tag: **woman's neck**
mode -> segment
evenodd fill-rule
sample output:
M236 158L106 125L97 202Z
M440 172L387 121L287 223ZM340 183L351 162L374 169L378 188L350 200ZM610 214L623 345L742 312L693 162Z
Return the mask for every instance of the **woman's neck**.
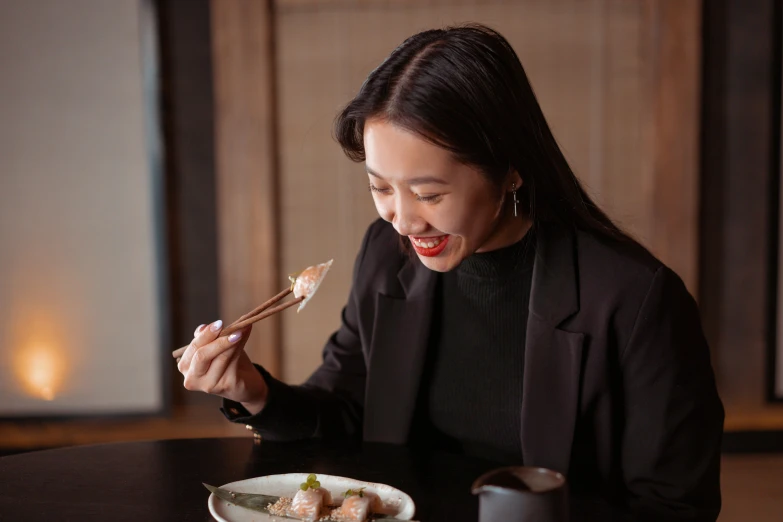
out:
M525 236L532 226L533 222L527 215L517 217L507 213L485 242L475 251L478 253L488 252L509 246L518 242Z

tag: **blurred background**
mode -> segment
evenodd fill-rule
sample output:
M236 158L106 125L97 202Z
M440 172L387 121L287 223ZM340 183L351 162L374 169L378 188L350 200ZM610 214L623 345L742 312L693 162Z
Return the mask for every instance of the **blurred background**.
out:
M350 163L330 136L333 118L358 90L364 79L403 39L420 30L471 21L487 23L505 35L517 51L557 138L577 174L607 213L680 274L699 303L726 412L723 482L726 505L721 520L740 520L741 502L753 502L756 520L780 520L783 510L783 278L780 273L781 79L783 9L779 0L0 0L0 455L75 444L179 437L250 436L244 428L225 422L214 397L184 391L169 352L189 342L196 326L221 318L228 323L287 286L287 274L334 257L335 263L317 296L301 314L287 312L257 324L246 351L287 383L300 383L319 364L321 346L336 327L349 289L353 260L366 227L376 217L361 165Z

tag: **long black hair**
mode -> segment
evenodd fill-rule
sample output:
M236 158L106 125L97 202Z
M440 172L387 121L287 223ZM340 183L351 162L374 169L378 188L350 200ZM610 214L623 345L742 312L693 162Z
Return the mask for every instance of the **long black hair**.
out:
M519 196L524 209L535 224L545 221L554 221L611 238L623 240L629 239L589 197L574 174L553 136L518 57L506 39L491 28L476 23L443 29L428 30L409 37L369 75L356 96L336 117L333 133L348 157L357 162L365 160L363 133L367 119L378 119L400 126L453 153L457 160L477 168L499 187L511 171L516 170L523 181Z

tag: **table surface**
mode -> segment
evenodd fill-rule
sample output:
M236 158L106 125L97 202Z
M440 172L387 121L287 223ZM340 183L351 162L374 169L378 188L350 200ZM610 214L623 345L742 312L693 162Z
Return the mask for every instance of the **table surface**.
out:
M478 501L471 493L471 485L475 478L499 464L493 462L442 453L417 453L408 448L393 445L313 442L281 443L263 442L255 444L253 438L215 438L135 442L82 446L34 452L0 458L0 520L48 521L57 520L212 521L207 505L208 493L201 482L217 485L258 476L295 472L309 472L335 475L391 485L410 494L417 506L416 520L456 522L477 520Z
M478 499L470 492L474 480L485 472L501 466L496 462L434 451L420 452L407 447L383 444L309 441L292 443L258 442L249 438L186 439L117 443L71 447L0 457L0 521L50 522L54 520L105 521L212 521L207 504L209 493L201 483L218 485L259 476L299 472L336 475L393 486L409 494L416 504L416 519L422 522L476 522L478 518ZM571 498L571 522L616 521L614 509L597 498Z

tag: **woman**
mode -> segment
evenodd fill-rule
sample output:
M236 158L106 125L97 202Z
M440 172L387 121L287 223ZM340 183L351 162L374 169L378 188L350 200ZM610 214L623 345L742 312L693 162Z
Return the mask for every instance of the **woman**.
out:
M224 412L231 421L250 424L268 440L285 440L314 437L352 437L396 443L431 444L508 463L541 466L567 473L573 490L601 494L655 520L715 520L720 508L719 461L723 414L697 309L680 278L614 225L583 190L555 142L515 52L501 35L481 25L422 32L406 40L368 77L355 99L337 116L335 137L351 160L365 161L372 195L381 219L369 227L356 261L352 287L339 330L326 342L322 364L301 387L283 384L249 361L242 348L249 331L218 340L221 323L200 328L179 364L187 388L224 396Z

